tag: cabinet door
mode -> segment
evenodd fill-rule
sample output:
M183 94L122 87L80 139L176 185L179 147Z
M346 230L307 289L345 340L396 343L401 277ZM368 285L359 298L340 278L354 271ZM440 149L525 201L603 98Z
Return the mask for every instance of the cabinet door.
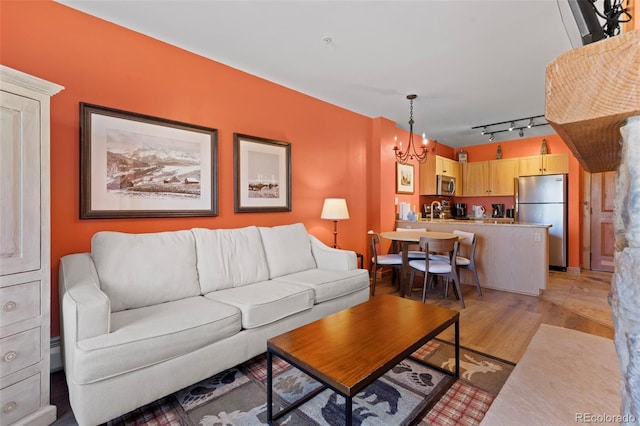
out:
M495 196L503 196L508 195L510 196L515 194L515 186L514 179L518 177L519 165L519 160L516 158L510 159L492 160L489 162L490 169L489 174L490 178L490 182L489 186L490 190L490 195Z
M436 156L432 155L429 155L424 163L421 163L419 167L419 190L420 195L436 195Z
M548 154L542 156L542 162L543 174L564 174L569 172L568 155L566 154Z
M40 106L38 101L9 93L0 91L0 200L0 276L39 269L40 265L40 169Z
M489 172L488 161L481 161L479 162L463 163L463 175L462 179L463 187L462 196L484 196L488 195L488 190Z
M451 176L456 179L456 185L455 196L463 196L463 180L461 170L461 164L456 161L450 160L450 164Z
M540 154L535 156L519 157L519 175L522 176L542 175L542 160Z
M447 158L439 156L436 156L436 174L439 174L448 176L452 176L456 168L457 162Z

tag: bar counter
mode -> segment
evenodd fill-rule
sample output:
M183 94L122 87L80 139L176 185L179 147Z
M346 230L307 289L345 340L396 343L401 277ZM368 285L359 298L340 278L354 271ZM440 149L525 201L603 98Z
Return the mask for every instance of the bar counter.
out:
M487 218L481 221L473 220L456 220L396 221L396 228L424 229L431 231L451 232L457 230L475 233L478 240L475 259L481 287L537 296L547 287L548 282L549 234L548 229L550 225L509 222ZM475 287L471 273L466 270L461 270L461 282ZM461 247L461 255L466 256L465 247Z

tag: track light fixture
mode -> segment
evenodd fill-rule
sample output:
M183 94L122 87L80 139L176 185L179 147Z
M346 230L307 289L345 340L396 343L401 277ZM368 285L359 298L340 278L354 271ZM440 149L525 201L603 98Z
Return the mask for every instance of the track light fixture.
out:
M534 127L549 125L543 114L538 116L526 117L518 119L476 126L472 127L472 129L481 129L480 133L483 135L490 134L489 142L495 140L495 134L505 132L517 130L520 137L524 137L524 130L533 128ZM504 128L506 124L508 127Z
M420 163L424 163L427 158L427 139L425 134L422 135L423 140L419 150L421 152L417 152L416 147L413 142L413 126L414 122L413 117L413 100L418 96L414 94L411 94L406 96L410 103L409 135L408 143L405 152L402 151L402 142L400 142L398 146L397 137L395 137L395 145L393 149L394 150L396 159L401 163L406 163L410 160L417 159Z

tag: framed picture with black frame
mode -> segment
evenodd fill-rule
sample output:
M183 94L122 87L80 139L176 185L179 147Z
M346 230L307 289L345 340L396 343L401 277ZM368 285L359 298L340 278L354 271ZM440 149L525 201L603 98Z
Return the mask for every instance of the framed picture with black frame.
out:
M236 133L234 134L234 209L235 213L254 212L286 212L291 211L291 143Z
M115 218L218 216L217 129L80 102L80 219Z

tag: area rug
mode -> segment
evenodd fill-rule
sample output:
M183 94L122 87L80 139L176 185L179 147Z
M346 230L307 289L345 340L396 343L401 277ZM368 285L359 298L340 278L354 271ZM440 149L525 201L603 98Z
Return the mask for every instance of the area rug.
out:
M512 363L462 347L460 348L461 376L436 403L433 398L445 385L447 375L409 358L401 362L355 397L353 401L353 425L406 425L415 420L417 414L430 405L429 411L419 420L419 424L438 425L478 425L514 367ZM263 354L248 361L109 422L110 425L156 425L249 426L266 424L266 356ZM344 398L327 389L303 405L279 419L278 425L344 425ZM273 357L274 413L318 387L319 383L279 358ZM447 342L434 339L413 354L411 357L453 372L454 366L454 346Z

